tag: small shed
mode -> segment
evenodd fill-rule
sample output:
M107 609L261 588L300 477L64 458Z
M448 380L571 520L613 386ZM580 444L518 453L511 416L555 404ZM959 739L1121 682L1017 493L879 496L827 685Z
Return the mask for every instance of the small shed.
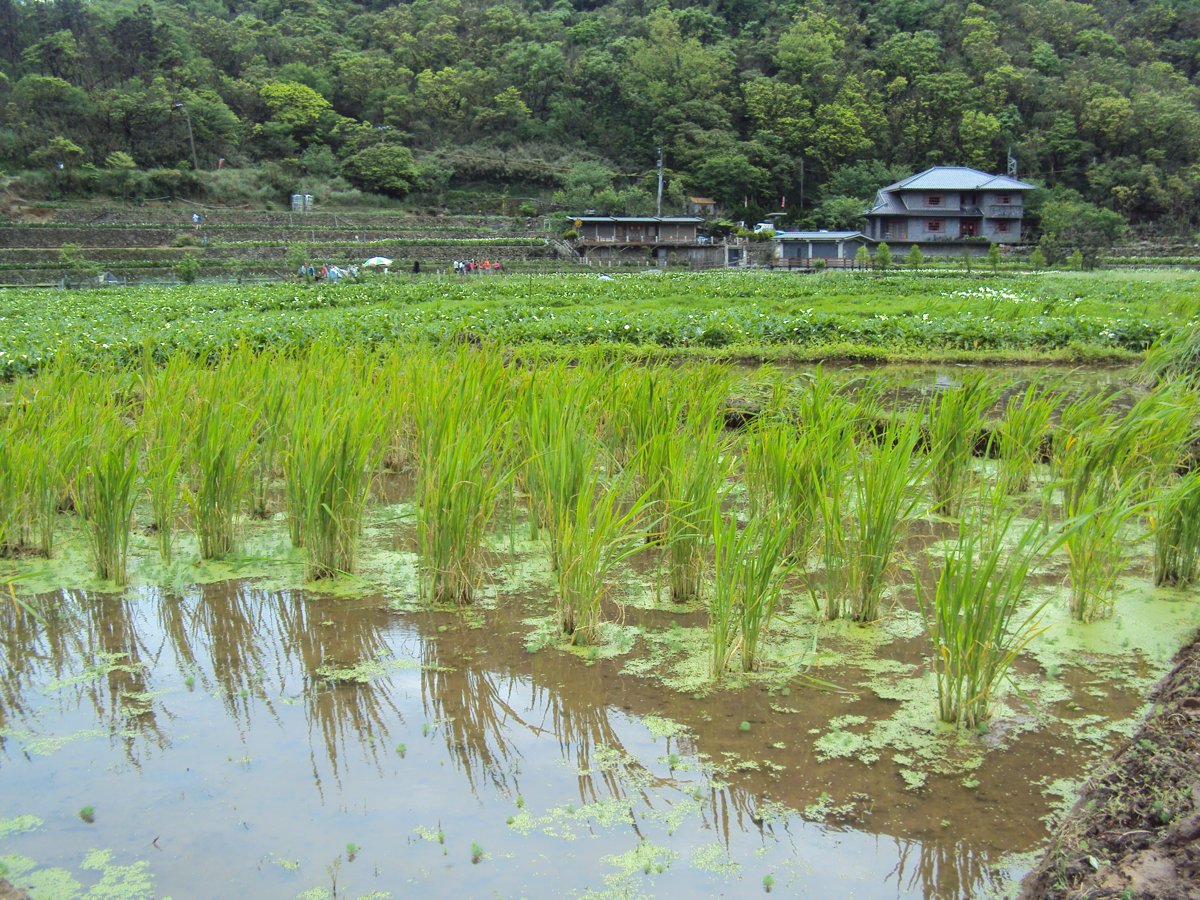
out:
M874 242L859 231L820 231L783 231L775 233L775 239L778 244L777 258L787 261L793 260L806 262L818 259L831 260L853 259L861 246L869 245Z
M714 198L693 196L689 196L688 199L687 211L689 215L708 217L715 217L718 213L717 204Z

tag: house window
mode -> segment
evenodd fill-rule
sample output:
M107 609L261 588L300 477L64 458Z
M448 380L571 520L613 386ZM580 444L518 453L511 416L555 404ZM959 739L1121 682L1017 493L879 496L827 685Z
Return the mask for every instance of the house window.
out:
M940 232L943 230L943 221L934 219L927 222L927 231L931 233Z
M997 231L1000 233L1008 233L1010 230L1010 223L1007 221L1001 221L997 223Z
M1011 203L1011 199L1010 195L999 195L997 199L999 204L1004 205L1008 205Z
M938 207L942 205L942 195L928 195L927 200L927 205L931 207Z

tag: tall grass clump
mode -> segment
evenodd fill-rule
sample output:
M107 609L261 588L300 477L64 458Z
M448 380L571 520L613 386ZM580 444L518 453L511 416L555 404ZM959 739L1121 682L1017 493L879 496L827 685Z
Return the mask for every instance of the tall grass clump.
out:
M184 494L190 510L192 526L198 538L201 557L205 559L220 558L232 552L235 546L235 521L245 500L252 447L252 427L258 413L235 370L223 367L198 373L198 388L188 416L189 440L186 457L190 484Z
M960 515L963 498L973 480L973 459L976 447L984 430L986 413L999 397L994 381L985 375L969 375L957 386L941 390L933 395L927 409L927 435L929 452L932 462L929 479L934 512L949 517Z
M661 528L667 563L670 598L674 601L685 602L699 597L713 539L711 526L728 490L726 482L732 468L732 459L714 418L705 423L693 423L684 429L678 441L671 444L663 474L666 508Z
M994 433L994 449L999 462L997 479L1006 493L1023 493L1029 488L1038 464L1045 456L1051 420L1061 401L1061 396L1055 389L1044 386L1035 380L1029 384L1023 393L1009 401Z
M1002 511L1003 492L997 492L990 521L984 521L980 512L962 518L956 542L947 554L932 595L916 580L918 601L932 645L932 664L936 680L939 719L973 729L988 719L994 694L1022 649L1040 632L1039 618L1050 598L1022 605L1026 578L1057 541L1042 520L1019 526L1014 514Z
M1177 464L1183 448L1193 433L1194 406L1189 394L1169 385L1140 398L1128 412L1121 416L1106 397L1087 397L1064 409L1055 443L1055 464L1059 481L1063 515L1070 525L1064 542L1068 554L1071 589L1069 606L1072 617L1083 622L1110 617L1115 609L1116 590L1129 542L1126 527L1147 509Z
M507 374L499 359L487 353L464 349L420 372L414 372L416 456L418 463L418 501L417 524L422 594L433 602L468 603L481 576L484 533L513 474L512 399Z
M164 564L171 564L173 557L174 532L180 499L180 483L185 463L186 412L196 369L182 354L173 357L159 368L149 359L143 378L143 406L139 421L144 449L144 478L149 494L151 510L160 556Z
M251 471L250 514L256 518L266 518L269 514L270 493L280 464L280 458L288 425L298 366L277 353L264 353L254 356L247 381L259 390L255 406L258 414L253 426L253 449ZM300 363L300 368L311 370L315 365L322 368L332 354L328 352L322 354L312 354Z
M368 384L358 391L347 381L324 382L317 376L319 387L325 389L319 400L301 405L293 416L288 444L283 456L285 478L290 486L286 494L295 507L289 510L291 519L297 522L307 558L307 577L316 580L356 571L365 510L376 464L381 453L379 405Z
M139 478L137 432L125 419L126 410L110 409L99 413L93 422L89 440L80 460L81 467L76 484L76 505L84 524L98 577L114 581L118 586L126 584L129 537Z
M819 433L811 427L799 427L786 420L775 419L757 421L747 433L744 452L744 478L749 498L751 516L770 519L790 535L789 556L804 562L810 549L814 522L818 511L819 470L824 460L815 457Z
M816 534L820 568L808 573L808 584L815 603L819 605L817 587L824 593L824 617L832 621L847 613L852 584L846 562L849 551L849 533L845 520L852 502L850 473L855 460L856 434L867 425L863 420L863 408L839 396L831 395L802 412L802 422L807 431L805 438L806 454L803 461L804 473L800 476L805 492L803 502L813 510L811 521ZM789 534L788 540L795 547L796 540Z
M537 538L540 526L550 531L551 565L555 571L558 567L558 534L561 522L570 514L589 468L595 461L597 423L590 409L594 387L592 380L570 373L564 366L552 366L549 370L534 373L523 388L517 420L522 456L521 479L529 496L530 537Z
M1155 537L1154 579L1157 585L1189 586L1195 583L1200 572L1200 468L1187 475L1162 494L1158 501L1152 525Z
M1116 586L1124 564L1126 545L1122 535L1125 527L1138 512L1136 482L1127 477L1128 458L1111 427L1111 419L1105 415L1102 426L1100 418L1090 420L1094 430L1087 430L1089 420L1082 420L1063 438L1056 454L1056 462L1061 480L1062 514L1069 526L1064 541L1067 554L1070 585L1069 610L1074 619L1084 622L1111 616L1115 605Z
M710 656L710 670L713 678L720 678L729 670L735 659L739 659L742 672L753 671L758 661L761 642L776 612L785 580L792 567L784 560L789 535L767 519L752 519L742 528L734 518L726 518L716 511L712 528L714 539L713 585L708 603Z
M646 508L646 496L642 495L625 509L622 501L627 486L620 481L606 485L596 466L589 465L573 500L558 523L556 536L558 567L556 571L558 620L561 631L575 645L595 644L599 640L607 578L614 566L639 550L644 541L644 533L637 530L638 523Z
M851 470L853 505L849 518L844 561L849 591L849 617L858 622L869 622L878 619L882 595L900 542L905 535L921 496L918 488L932 460L917 453L920 436L920 416L888 421L879 434L863 441Z

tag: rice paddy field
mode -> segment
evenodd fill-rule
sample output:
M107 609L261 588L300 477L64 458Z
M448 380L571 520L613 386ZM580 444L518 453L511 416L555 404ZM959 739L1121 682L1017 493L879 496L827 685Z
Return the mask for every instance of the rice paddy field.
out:
M1193 283L1184 275L982 280L749 275L415 283L123 293L12 294L1 298L7 379L0 389L0 878L35 897L641 896L770 893L835 897L1007 897L1099 761L1137 728L1148 693L1199 624L1200 490ZM805 318L821 328L788 338L783 324ZM852 363L852 357L916 359L924 365ZM1108 366L1065 367L1060 359L1105 359Z

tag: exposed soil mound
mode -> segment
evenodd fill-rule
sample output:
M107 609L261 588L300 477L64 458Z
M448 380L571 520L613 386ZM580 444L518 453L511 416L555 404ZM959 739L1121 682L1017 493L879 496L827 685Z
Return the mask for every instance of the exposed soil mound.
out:
M1159 900L1200 897L1200 635L1179 652L1173 671L1160 683L1152 697L1153 707L1144 724L1083 788L1080 799L1064 821L1043 860L1024 881L1023 898L1155 898Z

